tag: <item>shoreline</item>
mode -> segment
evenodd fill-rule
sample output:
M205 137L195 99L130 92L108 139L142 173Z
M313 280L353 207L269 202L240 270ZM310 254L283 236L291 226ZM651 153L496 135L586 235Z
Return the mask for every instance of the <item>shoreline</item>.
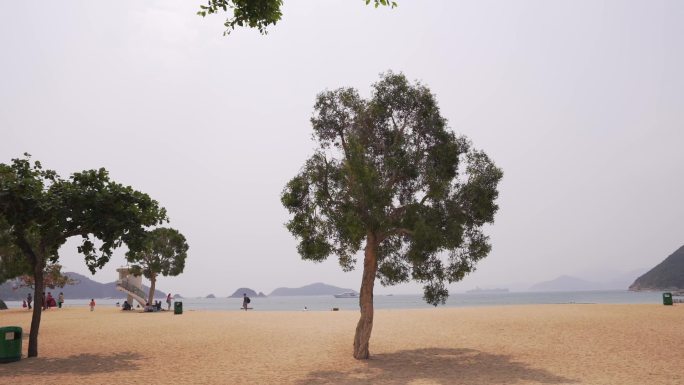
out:
M544 304L662 304L661 292L638 293L627 291L586 291L584 292L530 292L518 293L514 292L491 294L463 294L455 293L450 296L445 305L439 305L438 308L456 308L529 305ZM330 311L333 307L342 310L359 310L358 299L341 299L325 296L297 296L269 297L254 299L251 304L257 311L294 311L303 310L305 306L310 311ZM243 300L231 298L217 298L213 299L199 298L186 298L176 300L182 302L184 311L198 310L221 311L234 311L240 309ZM374 297L374 305L376 310L387 309L430 309L435 308L423 300L421 295L403 295L385 296L379 295ZM90 299L78 299L66 298L65 304L67 308L77 306L87 306ZM98 307L115 307L116 302L123 303L123 299L113 299L96 299ZM9 308L20 308L22 302L14 301L7 301ZM166 308L166 303L162 301L162 307Z

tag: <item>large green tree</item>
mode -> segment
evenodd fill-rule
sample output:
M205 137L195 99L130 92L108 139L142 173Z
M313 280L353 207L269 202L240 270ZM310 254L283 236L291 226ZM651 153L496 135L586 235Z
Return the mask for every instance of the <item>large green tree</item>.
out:
M311 123L319 147L306 162L298 175L288 182L280 199L292 216L286 227L299 240L298 251L304 260L322 261L335 254L344 270L353 270L356 256L364 244L363 270L359 301L361 314L354 339L354 358L361 359L369 358L369 343L373 322L373 288L376 277L384 285L392 285L412 279L424 284L424 300L434 305L445 302L449 292L444 284L462 280L490 250L488 239L482 232L483 225L493 222L496 210L497 186L503 174L483 152L475 150L467 139L450 132L431 91L421 83L410 83L403 74L389 72L373 85L370 99L362 99L354 88L343 88L318 94Z
M0 215L0 285L6 281L31 272L30 266L20 250L16 246L13 241L13 237L10 230L10 227L2 215ZM0 191L0 199L2 199L2 194Z
M107 262L116 248L124 244L131 250L140 249L144 240L146 227L160 224L167 220L166 211L147 195L131 188L111 181L105 169L91 170L75 173L67 179L62 179L53 170L44 170L39 162L31 162L29 155L22 159L13 159L10 164L0 164L0 232L0 251L7 251L10 259L21 269L27 265L34 282L34 299L36 304L42 303L44 287L44 273L46 264L58 262L60 248L70 237L81 237L81 243L76 250L84 256L86 264L93 273ZM38 356L38 338L41 316L41 306L34 306L29 337L28 357Z
M133 274L145 276L151 283L147 302L151 304L153 303L157 277L160 275L167 276L177 276L183 272L189 247L184 236L176 230L171 228L157 228L147 233L143 246L138 250L131 250L126 255L128 262L133 264L131 270Z
M196 13L203 17L211 14L232 11L233 17L226 20L224 25L227 29L224 31L224 35L228 35L237 27L244 27L257 28L261 34L267 34L267 27L274 25L281 19L282 15L281 9L283 2L282 0L208 0L206 5L200 5L200 10ZM372 1L377 9L378 6L390 6L393 8L397 6L396 2L387 0L364 0L367 6Z

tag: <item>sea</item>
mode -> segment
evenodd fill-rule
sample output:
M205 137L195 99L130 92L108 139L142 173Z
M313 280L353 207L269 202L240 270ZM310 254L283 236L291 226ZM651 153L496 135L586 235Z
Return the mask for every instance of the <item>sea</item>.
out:
M438 307L473 307L542 304L662 304L662 292L602 291L574 291L572 292L497 292L455 293L451 294L445 304ZM304 311L329 311L335 308L342 310L359 310L359 298L336 298L330 294L324 296L301 296L261 297L251 298L250 307L257 311ZM184 311L204 310L213 311L239 311L242 304L242 298L184 298L173 300L181 302ZM428 309L434 307L423 300L422 295L376 295L374 297L374 309ZM124 302L125 296L120 298L96 299L97 307L115 307ZM74 299L66 298L64 307L87 307L91 299ZM8 308L21 308L21 301L6 301ZM166 308L165 298L160 298L164 308Z

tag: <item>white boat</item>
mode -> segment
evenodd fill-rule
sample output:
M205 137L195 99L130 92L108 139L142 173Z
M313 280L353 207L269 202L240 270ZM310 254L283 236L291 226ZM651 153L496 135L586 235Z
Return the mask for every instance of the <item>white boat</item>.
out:
M345 293L335 294L334 297L337 298L357 298L359 297L358 293L354 292L343 292Z

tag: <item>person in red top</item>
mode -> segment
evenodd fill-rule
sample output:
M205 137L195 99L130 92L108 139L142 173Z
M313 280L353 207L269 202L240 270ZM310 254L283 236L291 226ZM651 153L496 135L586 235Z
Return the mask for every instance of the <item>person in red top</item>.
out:
M95 305L95 300L93 299L92 298L89 305L90 307L90 311L94 311Z
M46 305L47 309L50 309L51 307L55 307L55 301L51 294L51 292L48 292L46 300Z

